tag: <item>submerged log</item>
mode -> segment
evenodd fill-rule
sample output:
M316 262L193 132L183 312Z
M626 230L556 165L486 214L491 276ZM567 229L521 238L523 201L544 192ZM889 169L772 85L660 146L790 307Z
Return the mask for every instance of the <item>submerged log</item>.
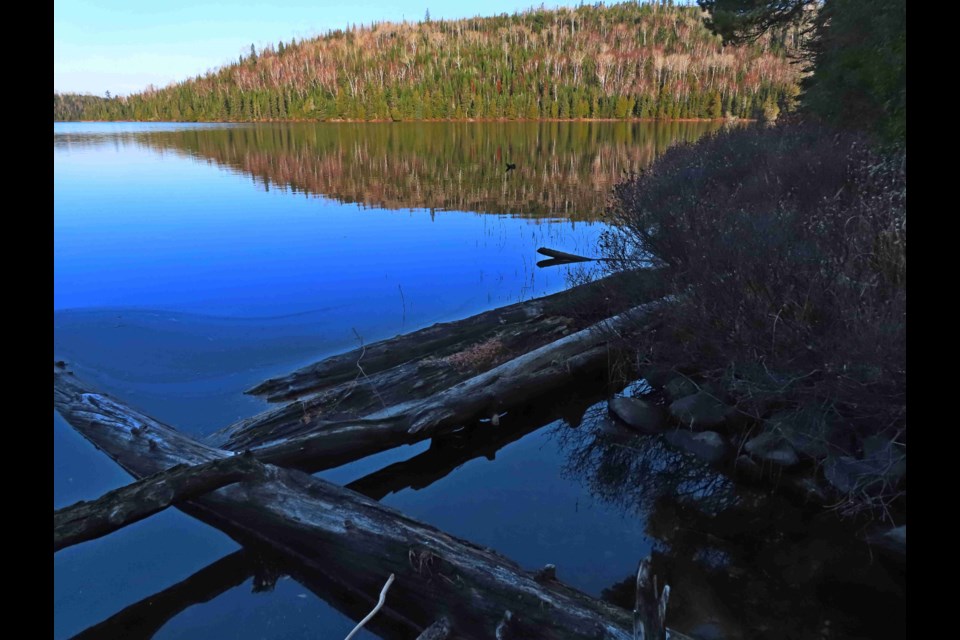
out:
M598 260L594 258L585 257L557 250L542 247L537 249L537 253L567 263L593 261Z
M532 575L498 553L453 537L360 495L297 471L268 466L263 477L230 485L179 506L182 510L222 529L240 541L256 541L270 545L292 561L343 578L344 589L377 594L388 574L397 575L386 610L402 602L404 614L422 629L446 615L456 637L489 639L508 619L516 637L561 638L631 638L629 613L556 582L538 583ZM151 418L83 385L70 375L55 369L54 404L66 421L134 476L143 477L183 463L194 465L228 457L229 453L206 446ZM132 431L145 429L151 432L155 446L151 447Z
M628 287L635 290L621 300L604 300L607 313L622 311L637 300L651 300L661 295L662 285L656 272L614 275L551 295L491 310L457 321L437 324L414 332L360 347L351 351L330 357L283 376L266 380L245 393L264 397L271 402L285 401L345 385L361 386L379 373L401 365L417 363L429 358L435 362L497 339L510 343L502 345L504 354L515 353L519 349L528 350L549 341L559 326L568 326L574 331L602 319L597 313L596 298ZM383 379L369 383L383 394L389 386ZM420 397L425 397L429 392L421 386L409 391L422 390ZM392 379L403 379L404 374L398 372ZM452 383L444 380L441 384L449 387Z
M335 466L404 444L410 444L442 434L484 418L491 418L511 407L527 402L531 397L551 391L592 370L606 367L609 359L608 342L612 336L637 327L662 301L638 307L532 351L461 383L418 403L398 404L358 420L336 422L296 420L285 424L262 427L255 423L234 434L226 444L227 448L253 448L254 455L261 461L284 466L316 470Z
M249 454L195 466L179 465L107 493L92 502L82 501L54 512L54 552L75 544L100 537L159 512L174 504L203 494L263 471L263 466ZM149 439L149 434L143 433L142 437Z

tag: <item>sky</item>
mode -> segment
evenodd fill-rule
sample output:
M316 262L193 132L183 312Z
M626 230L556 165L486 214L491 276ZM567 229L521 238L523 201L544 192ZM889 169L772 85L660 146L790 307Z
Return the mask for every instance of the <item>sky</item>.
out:
M377 21L423 20L428 10L432 19L486 16L522 10L542 3L527 0L355 0L348 2L329 0L274 0L265 2L249 0L165 0L159 3L133 2L126 0L54 0L54 91L122 95L142 90L149 84L162 87L228 64L249 53L251 43L257 47L320 35L328 30ZM548 8L580 4L579 0L558 0L543 3Z

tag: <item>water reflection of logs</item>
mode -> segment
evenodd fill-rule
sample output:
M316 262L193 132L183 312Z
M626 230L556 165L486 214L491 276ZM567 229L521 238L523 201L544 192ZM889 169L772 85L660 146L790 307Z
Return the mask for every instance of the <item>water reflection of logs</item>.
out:
M550 578L528 573L495 552L471 544L410 519L347 488L341 488L290 468L281 467L262 464L262 472L247 475L240 481L178 505L187 513L224 531L245 545L265 545L278 551L286 560L314 572L323 572L333 589L368 602L392 572L398 577L383 615L407 621L406 628L421 632L446 616L457 637L629 638L629 613L578 592ZM563 323L549 313L560 313L558 297L526 303L506 314L502 310L462 322L485 328L472 338L488 343L495 336L514 348L498 357L472 363L456 375L466 379L445 388L443 375L426 384L421 396L335 423L296 420L305 429L293 436L288 423L279 441L267 446L256 446L265 440L276 440L278 422L265 429L248 429L244 434L255 458L264 463L280 463L282 467L322 468L404 443L435 437L435 448L402 465L403 483L398 481L397 469L387 469L357 481L351 486L377 496L408 483L441 477L473 455L489 454L530 429L510 425L538 396L582 380L583 372L596 370L603 376L608 357L607 332L635 324L637 309L580 329L592 319L588 313ZM231 460L232 452L202 444L86 386L62 366L55 366L54 406L68 422L135 477L151 475L181 464L202 465ZM407 351L418 353L418 360L439 359L437 353L449 361L463 351L444 352L443 331L421 330L418 339L402 336L371 347L370 375L382 376L410 363L405 356L397 362L390 348L407 343ZM480 418L496 416L509 407L511 413L491 436L473 441L478 448L444 452L442 436L462 437ZM573 305L587 290L592 296L610 286L610 281L581 288L561 297L564 306ZM502 334L504 324L526 330L537 339L512 342ZM356 364L351 355L311 368L328 373ZM382 398L402 399L401 388L383 389L377 395ZM420 465L425 470L422 480L407 472ZM354 405L345 400L347 411L359 411L364 401ZM227 444L232 447L238 432L229 430ZM549 328L530 333L530 323ZM117 615L129 620L130 612Z
M186 512L221 529L242 542L267 543L291 561L325 573L346 592L366 595L378 593L387 573L398 576L386 609L424 629L446 614L459 638L489 638L509 619L510 637L567 638L572 637L631 638L629 613L553 581L540 582L511 561L490 550L457 539L355 493L300 472L270 466L264 478L231 485L181 506ZM55 370L54 406L78 431L135 476L149 475L178 464L200 464L230 456L228 452L201 445L181 433L84 385L67 372ZM156 445L152 447L131 431L147 429Z

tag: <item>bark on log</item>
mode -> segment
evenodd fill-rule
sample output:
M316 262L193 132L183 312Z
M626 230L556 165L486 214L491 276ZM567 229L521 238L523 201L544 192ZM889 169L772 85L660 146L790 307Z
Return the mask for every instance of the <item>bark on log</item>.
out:
M529 573L497 553L456 538L355 493L300 472L269 466L263 479L232 484L179 507L238 538L269 544L292 560L334 576L349 576L343 587L377 594L388 574L398 576L391 591L405 607L404 614L424 629L445 614L459 638L492 638L506 616L521 637L556 638L631 638L629 613L555 582L540 585ZM161 423L79 383L75 378L55 368L54 404L66 421L137 478L184 463L193 465L229 457L229 453L199 443ZM131 431L147 429L156 444L152 448Z
M272 440L294 435L301 429L319 420L334 422L358 419L389 406L427 398L502 362L507 354L523 354L572 332L573 322L569 318L552 316L513 324L496 331L483 341L471 343L469 337L445 350L441 354L460 354L449 358L432 356L408 361L380 372L360 374L359 369L352 380L320 390L308 397L236 422L206 438L205 442L214 446L235 450L263 444L258 433L268 431Z
M109 492L94 501L82 501L54 512L54 552L73 545L103 536L161 511L174 504L203 494L263 471L263 466L250 455L243 455L195 466L179 465L126 486Z
M449 621L445 618L442 618L431 625L420 634L415 640L445 640L449 637L451 630Z
M360 420L344 421L288 422L278 431L288 435L277 440L278 428L275 424L261 429L256 423L233 435L226 445L229 449L234 442L244 442L247 446L260 445L252 450L259 460L282 466L317 470L335 466L404 444L410 444L445 433L483 418L490 418L537 395L549 392L592 370L605 367L609 358L607 343L611 336L636 327L662 302L658 301L638 307L532 351L461 383L418 403L402 403L374 413Z
M667 640L666 615L670 592L669 586L665 585L659 591L657 578L653 575L651 557L640 560L636 581L634 620L634 637L646 640Z
M502 333L507 334L516 333L518 346L525 340L532 344L536 341L538 324L545 321L548 334L558 324L569 324L575 330L603 318L590 314L602 306L607 314L621 311L637 301L651 300L663 295L658 273L617 274L555 294L495 309L453 322L441 323L410 333L384 340L324 359L286 375L264 381L245 393L264 397L271 402L287 401L341 385L359 383L365 378L406 363L414 363L429 357L441 359L487 341ZM631 288L630 295L618 300L609 293ZM604 305L595 304L596 298L604 298Z

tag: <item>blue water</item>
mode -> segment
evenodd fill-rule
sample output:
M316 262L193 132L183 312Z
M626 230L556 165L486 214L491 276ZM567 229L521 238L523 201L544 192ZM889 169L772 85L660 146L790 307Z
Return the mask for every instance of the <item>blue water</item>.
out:
M54 125L54 339L56 358L67 360L80 376L162 420L199 437L266 406L241 392L252 384L329 354L428 325L566 288L569 274L566 268L536 269L537 246L593 255L603 224L424 209L389 210L341 204L323 196L274 187L268 190L246 173L190 154L162 151L139 138L143 133L193 126L212 131L221 125L59 124ZM629 574L650 546L640 520L594 500L579 481L561 478L562 454L548 430L539 430L500 450L494 460L475 459L424 490L403 490L383 500L410 515L475 542L497 549L529 568L556 563L560 578L594 595ZM223 534L173 509L113 534L54 555L54 637L66 638L181 580L239 547ZM355 623L288 578L269 593L251 594L250 581L171 619L157 635L162 638L342 638ZM54 415L54 507L60 507L126 484L131 478ZM345 483L424 450L425 444L387 452L320 475Z

